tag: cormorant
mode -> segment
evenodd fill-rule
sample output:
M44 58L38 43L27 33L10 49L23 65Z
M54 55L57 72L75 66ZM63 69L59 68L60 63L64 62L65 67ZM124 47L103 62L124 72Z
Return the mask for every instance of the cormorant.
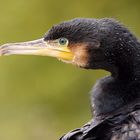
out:
M0 50L0 54L3 55L19 54L36 55L50 56L55 57L65 62L74 64L82 68L89 69L103 69L109 71L111 75L101 79L97 81L92 91L91 102L92 107L93 111L92 113L94 117L91 121L82 127L74 130L63 136L60 140L140 140L140 43L136 37L126 28L122 24L115 20L109 18L97 19L81 18L77 18L72 20L61 23L52 27L43 38L35 41L20 43L15 43L2 45Z

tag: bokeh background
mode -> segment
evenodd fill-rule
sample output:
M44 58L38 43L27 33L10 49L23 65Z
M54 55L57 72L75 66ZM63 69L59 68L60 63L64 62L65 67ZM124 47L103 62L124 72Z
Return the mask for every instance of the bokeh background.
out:
M110 73L103 71L84 70L61 62L53 58L34 56L9 56L0 58L0 140L56 140L65 133L70 130L81 126L91 118L90 107L89 92L97 79ZM0 44L11 42L17 42L37 39L42 37L51 26L62 21L78 17L88 17L95 18L112 17L117 19L124 23L126 26L138 36L140 36L140 0L60 0L0 0Z

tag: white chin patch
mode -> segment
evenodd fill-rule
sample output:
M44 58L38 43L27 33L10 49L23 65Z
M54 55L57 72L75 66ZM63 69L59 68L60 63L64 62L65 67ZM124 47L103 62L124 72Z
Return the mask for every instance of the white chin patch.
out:
M85 67L86 65L85 61L84 61L80 59L80 60L75 57L74 56L73 60L66 60L59 58L57 59L65 63L72 64L79 67Z
M70 60L66 60L59 58L57 59L65 63L69 63L69 64L73 63L72 59L70 62Z

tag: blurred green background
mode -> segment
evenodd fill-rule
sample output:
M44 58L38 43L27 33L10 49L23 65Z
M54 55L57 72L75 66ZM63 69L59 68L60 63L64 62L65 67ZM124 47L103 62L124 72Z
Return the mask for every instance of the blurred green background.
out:
M96 80L101 77L108 74L106 71L97 71L85 70L69 65L63 63L53 58L34 56L9 56L0 58L0 140L56 140L65 133L70 130L81 126L91 118L90 107L89 92ZM16 42L32 40L41 38L48 29L53 25L65 20L71 19L77 17L89 17L94 18L113 17L124 23L132 31L138 36L140 36L140 29L139 25L140 19L140 0L119 0L115 1L111 0L37 0L6 0L4 1L0 0L0 44L11 42Z

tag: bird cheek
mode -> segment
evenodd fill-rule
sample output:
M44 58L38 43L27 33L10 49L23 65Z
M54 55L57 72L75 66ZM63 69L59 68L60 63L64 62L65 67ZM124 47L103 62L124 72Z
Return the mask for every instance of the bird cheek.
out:
M86 67L88 64L88 58L89 60L88 51L87 52L86 47L82 46L75 46L77 47L73 47L72 52L74 53L73 64L78 66L81 67Z

